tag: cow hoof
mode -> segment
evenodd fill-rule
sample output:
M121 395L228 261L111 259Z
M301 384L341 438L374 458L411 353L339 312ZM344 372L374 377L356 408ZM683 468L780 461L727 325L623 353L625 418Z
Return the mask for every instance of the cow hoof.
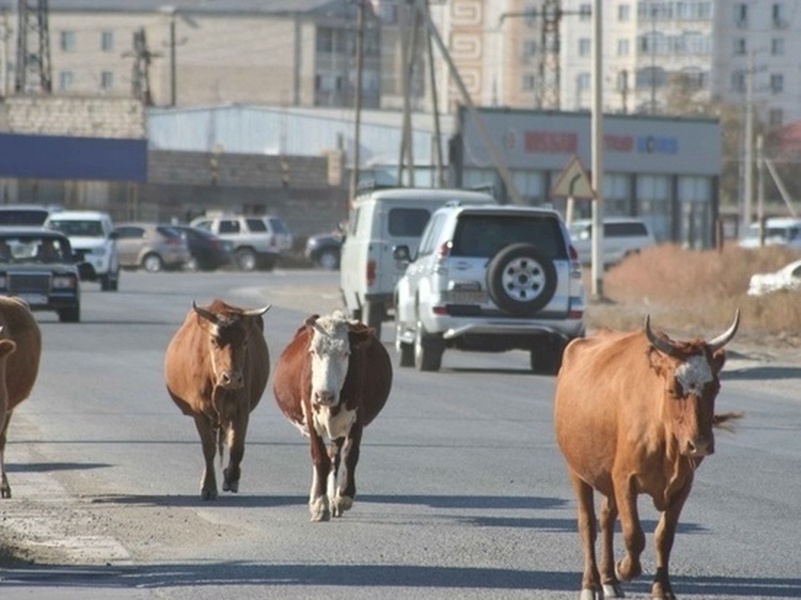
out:
M602 595L594 590L587 588L583 588L580 593L579 600L602 600Z
M605 599L610 598L626 598L619 583L606 583L602 585L603 589L603 593L602 597Z
M9 486L3 486L0 490L0 497L4 499L8 498L9 499L12 497L11 492L11 490Z
M632 561L628 556L616 564L615 572L617 579L624 581L630 581L641 575L642 571L639 561L636 562Z
M212 500L216 500L218 496L217 489L201 489L201 499L205 501Z
M223 486L223 491L235 493L238 493L238 487L239 481L233 482L224 481Z
M345 496L339 496L332 501L333 517L341 517L344 512L351 509L353 505L353 499L349 497Z
M317 522L330 521L331 515L329 508L328 497L323 496L311 502L310 503L311 522Z

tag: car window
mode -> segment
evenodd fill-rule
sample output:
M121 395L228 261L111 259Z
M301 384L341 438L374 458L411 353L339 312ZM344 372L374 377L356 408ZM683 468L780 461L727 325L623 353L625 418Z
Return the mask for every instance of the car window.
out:
M15 236L0 239L0 262L6 263L29 262L56 263L71 262L69 245L62 239L49 237Z
M247 218L246 221L248 227L251 232L257 233L261 233L268 232L267 226L264 220L260 218Z
M604 235L607 237L642 237L648 235L645 225L643 223L635 222L622 222L618 223L606 223L604 226Z
M181 231L178 230L172 227L166 226L159 226L155 228L159 233L165 237L170 238L178 238L182 237Z
M556 219L548 217L511 215L462 215L457 226L451 251L451 256L469 256L492 257L503 248L512 244L523 243L534 245L550 259L567 259L566 249L559 223Z
M49 211L45 209L16 209L4 210L0 211L0 225L9 226L41 226L48 217Z
M229 234L233 233L236 234L240 233L240 223L236 220L221 220L219 226L219 232L223 234Z
M144 229L140 227L132 226L120 226L115 229L117 233L118 238L123 239L141 238L144 237Z
M430 217L430 210L423 208L393 208L389 210L388 227L388 231L390 235L398 237L419 237L422 233Z
M68 236L79 237L105 237L101 221L95 220L67 220L51 219L48 224L50 228L61 232Z
M275 233L284 234L289 234L288 228L283 220L275 217L269 219L270 224L272 228Z
M210 231L211 229L211 221L207 220L197 222L194 226L194 227L205 230Z

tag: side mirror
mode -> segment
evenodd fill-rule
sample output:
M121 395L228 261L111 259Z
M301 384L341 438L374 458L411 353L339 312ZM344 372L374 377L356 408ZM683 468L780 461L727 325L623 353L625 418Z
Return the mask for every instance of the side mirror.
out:
M393 256L395 260L403 263L407 263L411 262L411 256L409 247L406 245L400 245L393 247Z

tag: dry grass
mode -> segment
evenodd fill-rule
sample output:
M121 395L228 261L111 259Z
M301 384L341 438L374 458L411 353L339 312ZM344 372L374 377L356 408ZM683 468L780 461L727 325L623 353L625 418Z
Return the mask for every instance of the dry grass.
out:
M756 250L745 250L731 244L721 250L692 250L669 244L651 248L604 272L602 291L606 301L591 302L588 312L589 328L608 327L615 329L633 329L642 325L645 314L651 314L653 326L690 337L703 337L720 332L730 324L736 309L741 310L741 324L739 338L745 336L754 341L780 341L801 346L801 297L798 292L780 292L752 298L746 294L750 277L753 273L774 271L792 261L801 258L801 254L782 248L773 247ZM589 293L591 280L588 268L585 273Z

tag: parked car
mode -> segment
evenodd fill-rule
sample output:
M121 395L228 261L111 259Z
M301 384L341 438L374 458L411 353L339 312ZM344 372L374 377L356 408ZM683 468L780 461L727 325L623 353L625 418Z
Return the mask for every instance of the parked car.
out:
M44 222L46 227L59 231L68 237L78 262L86 267L79 269L83 280L100 282L102 291L118 291L120 264L112 221L108 213L100 211L60 211L51 213Z
M769 218L765 220L764 235L764 245L777 245L786 246L792 248L801 248L801 219L780 217L778 218ZM754 223L749 226L744 237L739 241L739 246L745 248L756 248L760 246L760 228L758 223Z
M272 270L282 254L292 249L293 237L286 223L279 217L272 215L252 216L211 213L191 220L190 225L207 230L234 244L235 261L241 270L251 271L257 268Z
M564 348L571 339L584 336L586 303L581 266L565 225L558 213L553 210L519 206L468 206L448 205L434 212L423 234L415 257L407 245L398 246L394 252L395 259L406 263L407 267L395 290L395 350L399 367L413 366L422 371L438 371L445 349L497 352L519 349L529 351L531 368L534 372L554 373L559 369Z
M158 272L164 269L180 269L191 259L188 243L181 231L170 225L163 225L148 223L131 222L118 224L115 229L121 265L126 268L141 268L149 272Z
M751 276L748 289L747 294L751 296L758 296L782 290L790 291L801 289L801 260L796 260L776 271L771 273L758 273Z
M5 227L9 226L22 227L38 227L43 226L50 214L63 210L62 206L52 205L26 204L8 204L6 205L0 205L0 226Z
M186 225L171 225L170 227L181 232L187 242L191 256L189 260L183 267L188 270L199 270L210 271L231 265L233 261L233 243L228 240L224 240L209 231Z
M33 311L56 311L61 322L80 322L80 276L68 237L58 232L42 228L20 228L0 230L0 294L19 297L26 301Z
M605 267L618 263L628 256L637 253L646 248L656 245L656 239L648 226L642 219L630 217L608 217L603 219L603 263ZM578 254L582 264L590 264L592 257L592 219L583 219L574 221L569 228L572 243Z
M340 265L340 256L344 235L341 231L334 231L332 232L316 234L308 237L305 248L304 255L308 259L324 269L333 270L339 269Z

